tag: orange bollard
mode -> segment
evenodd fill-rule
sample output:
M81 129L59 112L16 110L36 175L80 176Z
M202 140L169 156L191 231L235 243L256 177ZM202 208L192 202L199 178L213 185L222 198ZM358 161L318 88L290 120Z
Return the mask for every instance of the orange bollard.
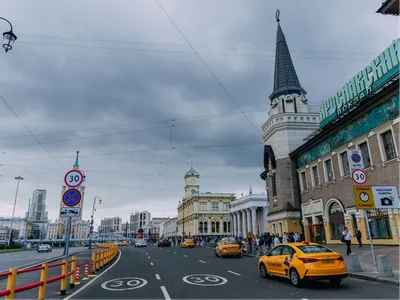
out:
M84 269L84 278L81 280L88 280L89 278L89 267L87 262L85 262Z
M75 283L73 284L78 285L80 284L79 280L80 276L80 267L78 266L76 266L75 273Z

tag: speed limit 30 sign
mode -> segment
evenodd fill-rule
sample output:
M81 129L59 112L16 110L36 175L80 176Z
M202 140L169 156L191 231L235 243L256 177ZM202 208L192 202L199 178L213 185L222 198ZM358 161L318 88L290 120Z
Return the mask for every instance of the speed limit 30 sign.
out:
M84 177L81 171L77 170L70 170L70 171L66 173L64 180L65 184L69 187L70 187L74 188L79 186L82 184Z
M354 182L361 185L366 183L367 181L367 175L365 171L361 169L355 169L352 173L352 178Z

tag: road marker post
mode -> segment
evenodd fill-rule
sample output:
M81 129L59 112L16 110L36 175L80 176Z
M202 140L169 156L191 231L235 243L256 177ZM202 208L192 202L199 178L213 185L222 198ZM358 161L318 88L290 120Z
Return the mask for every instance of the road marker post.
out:
M45 299L46 289L46 284L48 276L48 264L42 264L42 268L40 276L40 281L43 282L43 285L39 286L38 293L38 300L43 300Z
M8 275L7 287L5 288L10 291L10 294L6 296L5 295L5 299L14 299L14 292L16 283L17 275L17 269L11 269L8 271L12 274Z
M67 288L68 264L68 260L63 260L62 263L62 273L61 275L63 276L60 281L60 294L65 296Z
M79 277L78 280L75 280L75 275L77 267L77 265L76 256L73 256L72 259L71 267L70 272L71 273L70 278L70 288L74 288L74 286L76 283L76 281L79 281Z
M75 283L73 284L78 285L80 284L79 280L80 276L80 266L76 266L74 278L75 279Z
M81 280L87 280L89 279L89 275L88 272L89 274L88 264L89 263L85 262L84 269L84 278Z
M96 259L96 252L92 252L91 267L91 273L90 277L95 277L95 267L96 261L95 263Z

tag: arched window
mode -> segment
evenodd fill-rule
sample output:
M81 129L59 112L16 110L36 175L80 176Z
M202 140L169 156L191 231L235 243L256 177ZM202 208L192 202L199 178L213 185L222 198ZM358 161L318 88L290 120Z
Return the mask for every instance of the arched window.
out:
M342 232L344 231L345 223L344 214L342 209L339 203L335 202L330 206L329 211L329 215L331 234L331 239L334 240L340 240L342 236Z
M206 220L203 224L204 226L203 233L208 233L208 224Z
M199 233L202 234L204 229L203 225L204 227L204 225L202 221L200 221L199 224Z
M226 233L227 231L227 223L225 220L223 223L223 232Z
M276 234L276 225L274 222L272 225L272 233L275 234Z
M228 221L228 227L227 232L230 233L231 231L231 223L232 222Z
M216 225L215 221L212 221L211 225L212 229L212 233L215 233L216 231Z
M283 226L282 222L279 222L279 234L281 238L283 235Z

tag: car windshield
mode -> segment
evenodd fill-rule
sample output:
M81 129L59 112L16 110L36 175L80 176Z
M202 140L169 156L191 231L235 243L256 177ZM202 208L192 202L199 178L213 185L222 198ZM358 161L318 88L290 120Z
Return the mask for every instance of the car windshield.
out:
M239 244L235 241L226 241L222 243L225 245L237 245Z
M324 253L333 252L333 251L323 246L319 245L307 245L303 246L297 246L302 252L306 254L311 253Z

